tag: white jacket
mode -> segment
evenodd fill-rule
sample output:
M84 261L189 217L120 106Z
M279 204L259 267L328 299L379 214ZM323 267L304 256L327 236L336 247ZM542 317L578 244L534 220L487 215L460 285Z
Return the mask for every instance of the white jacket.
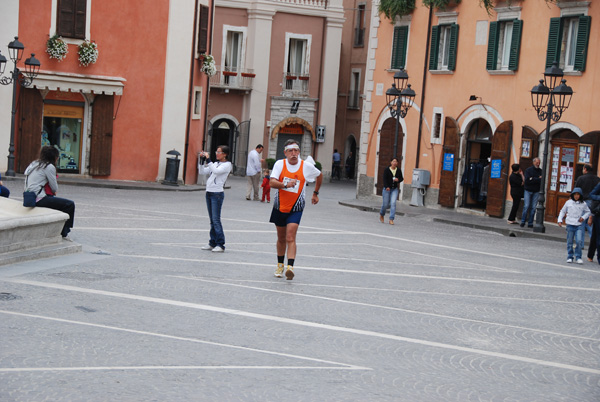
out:
M591 213L589 208L584 201L579 201L577 202L571 199L569 199L564 205L561 210L558 217L558 222L562 223L566 214L566 224L569 225L579 226L589 217ZM580 218L584 218L582 222L579 222Z
M209 177L206 184L206 192L224 192L224 185L232 168L231 162L227 161L224 162L210 162L207 164L202 165L198 164L199 173L205 175L210 173Z

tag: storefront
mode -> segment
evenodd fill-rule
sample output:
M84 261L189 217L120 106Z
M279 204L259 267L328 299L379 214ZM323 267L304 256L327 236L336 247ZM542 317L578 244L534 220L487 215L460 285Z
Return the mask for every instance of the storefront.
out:
M83 128L84 110L84 102L54 101L56 100L48 99L44 101L41 139L41 146L51 145L59 150L59 157L56 168L59 173L81 173L82 148L81 150Z

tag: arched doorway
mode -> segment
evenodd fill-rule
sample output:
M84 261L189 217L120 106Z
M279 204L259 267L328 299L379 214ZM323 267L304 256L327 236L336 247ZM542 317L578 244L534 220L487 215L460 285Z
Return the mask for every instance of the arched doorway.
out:
M377 188L376 186L377 195L382 195L383 183L383 171L390 166L390 162L394 154L393 150L394 146L396 131L395 132L397 123L395 118L387 118L381 127L379 139L378 165ZM401 160L403 153L403 141L404 135L401 124L398 128L398 137L396 153L399 161L399 166L401 166Z
M228 119L219 119L213 123L210 147L211 160L216 160L216 154L215 154L217 147L222 145L226 145L232 148L233 141L235 129L236 126L234 122Z
M489 176L489 166L492 149L492 130L488 122L484 119L478 118L471 123L467 132L466 160L465 167L461 181L463 189L462 206L467 208L476 209L484 211L486 209L487 193L487 187Z

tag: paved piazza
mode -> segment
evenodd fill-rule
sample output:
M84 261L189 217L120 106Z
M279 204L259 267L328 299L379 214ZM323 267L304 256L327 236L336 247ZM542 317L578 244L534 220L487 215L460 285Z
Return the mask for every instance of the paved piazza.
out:
M246 179L230 177L223 213L227 251L221 254L199 250L208 241L208 221L203 192L186 192L106 189L62 185L60 195L76 200L77 208L73 239L84 246L83 254L0 267L0 401L600 401L600 266L596 263L566 264L565 244L546 240L516 238L434 222L422 208L396 219L396 226L379 223L376 213L340 206L337 201L355 198L355 187L348 182L324 184L319 205L306 207L298 235L298 252L294 281L274 278L276 229L268 221L272 205L244 200ZM8 182L13 194L20 194L21 182Z

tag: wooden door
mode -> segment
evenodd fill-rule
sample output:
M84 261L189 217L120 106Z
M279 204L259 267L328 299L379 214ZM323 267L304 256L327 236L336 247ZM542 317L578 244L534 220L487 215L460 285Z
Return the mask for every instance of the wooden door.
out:
M578 156L577 144L572 142L555 142L550 144L550 152L548 156L548 166L546 174L548 178L547 185L545 209L545 215L544 219L547 221L556 221L561 208L569 198L575 183L575 175L576 163Z
M448 207L454 207L456 195L457 174L459 154L460 139L459 134L460 130L456 120L451 117L445 116L445 122L444 141L441 168L440 181L440 185L438 203L443 206Z
M523 126L521 138L523 144L523 140L530 140L531 148L528 153L524 157L522 146L519 152L519 164L522 170L524 171L528 168L533 165L533 158L538 157L539 147L539 140L538 133L534 131L531 127L527 126Z
M395 139L396 127L397 122L395 118L388 118L383 124L380 133L380 140L378 156L379 160L377 174L377 182L376 186L378 195L382 195L383 183L383 171L390 166L390 163L393 156L393 148ZM398 140L396 154L399 162L398 167L401 168L401 161L403 146L403 136L402 127L399 125Z
M488 188L486 209L486 213L490 216L502 218L504 215L504 209L506 197L506 191L509 173L510 153L510 149L512 138L512 132L513 126L512 121L505 121L497 128L492 138L491 163L490 178L488 182ZM500 177L493 177L496 163L500 164Z
M99 95L95 97L92 107L92 122L90 152L90 159L89 174L95 176L106 176L110 175L111 169L112 138L113 132L113 118L114 96L110 95Z
M40 155L43 114L43 100L40 92L36 89L23 88L20 94L20 127L17 144L15 171L22 174L31 162L38 159Z

